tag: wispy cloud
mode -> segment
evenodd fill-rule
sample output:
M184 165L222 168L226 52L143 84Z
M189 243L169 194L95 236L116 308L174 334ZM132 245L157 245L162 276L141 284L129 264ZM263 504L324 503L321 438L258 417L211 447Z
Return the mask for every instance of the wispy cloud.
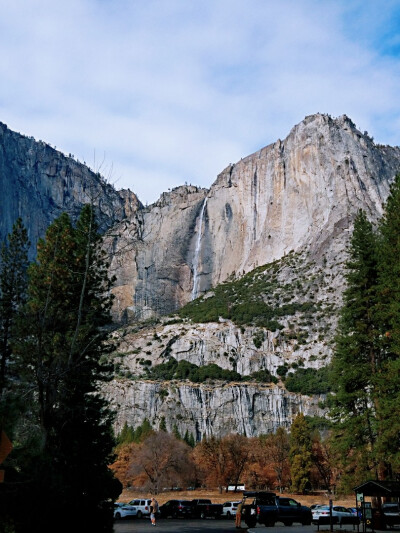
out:
M163 191L186 181L208 187L226 165L287 134L292 126L310 113L325 112L335 116L345 113L382 143L399 144L400 108L399 104L400 82L399 2L389 0L381 10L374 1L262 0L206 0L189 2L185 0L69 0L68 4L49 0L0 0L0 119L11 128L47 141L93 166L104 155L117 187L131 187L143 201L153 202Z

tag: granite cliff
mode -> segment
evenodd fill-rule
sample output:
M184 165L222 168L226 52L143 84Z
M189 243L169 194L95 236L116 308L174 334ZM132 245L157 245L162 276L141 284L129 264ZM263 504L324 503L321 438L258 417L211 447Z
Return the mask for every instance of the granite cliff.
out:
M366 132L361 133L347 116L336 118L318 114L308 117L292 129L288 136L227 167L208 190L190 186L180 187L162 195L159 201L113 228L113 237L109 239L114 271L117 275L115 315L120 320L147 320L175 312L192 300L202 302L215 297L215 287L222 283L236 304L241 297L232 288L236 280L245 279L246 288L270 307L288 312L279 315L278 327L272 331L253 325L240 327L221 317L214 322L196 323L187 318L170 325L162 319L151 327L138 330L123 329L121 346L115 357L116 377L110 395L118 407L117 427L126 422L135 425L147 417L156 428L164 416L170 429L175 423L182 434L187 430L199 439L206 435L238 431L250 436L274 430L279 424L288 427L297 412L324 415L319 406L320 396L289 393L280 380L281 369L322 368L330 362L334 333L344 285L343 264L355 214L362 207L372 221L381 216L391 180L400 169L400 148L376 145ZM219 382L203 384L151 379L151 369L172 360L187 361L198 366L214 364L224 369L236 371L251 380L245 383ZM265 385L251 379L259 371L266 371L279 382Z
M281 258L292 250L296 252L309 247L310 259L334 258L344 250L347 232L358 209L363 208L372 219L380 216L390 182L400 167L400 148L376 145L368 135L359 131L347 116L334 119L327 115L316 114L309 117L292 129L288 136L229 166L219 175L209 190L190 186L180 187L162 195L156 203L136 213L113 229L113 238L110 247L113 257L113 267L118 278L116 316L126 315L142 319L173 312L189 301L232 276L237 277L259 266Z
M106 232L105 246L110 256L112 274L116 274L114 317L120 325L118 351L114 353L115 378L104 391L117 410L116 427L120 429L125 422L137 427L146 417L157 428L164 416L169 430L176 424L182 435L188 430L198 439L211 434L222 435L235 430L249 436L275 430L280 424L289 428L295 413L323 414L319 405L320 396L288 392L281 379L283 372L324 368L330 361L334 333L344 285L343 264L355 214L362 207L372 221L381 216L391 180L400 169L400 148L376 145L366 132L362 133L346 115L335 119L327 115L316 114L308 117L292 129L288 136L229 166L221 172L209 190L189 185L162 194L154 204L144 208L131 191L117 191L97 173L46 144L10 131L4 124L0 124L0 239L4 239L16 218L21 216L28 229L34 255L35 244L50 222L64 210L75 217L84 203L91 201L96 205L101 229ZM276 314L270 326L262 323L234 323L224 311L212 321L200 310L208 304L212 308L218 297L218 286L226 295L227 307L239 304L245 306L260 301ZM217 379L194 383L186 379L159 379L153 371L163 365L181 361L203 368L211 364L240 376L241 380ZM268 381L256 379L258 373L272 378ZM166 315L179 312L180 316L171 318Z
M71 156L67 157L48 144L12 131L5 124L0 123L0 242L4 241L17 218L21 217L27 229L31 244L30 257L34 257L38 238L43 237L49 224L63 212L68 212L74 220L77 217L83 204L92 202L95 206L100 227L103 232L115 223L132 214L140 205L136 196L128 190L117 191L98 173L93 172L84 164L80 163Z

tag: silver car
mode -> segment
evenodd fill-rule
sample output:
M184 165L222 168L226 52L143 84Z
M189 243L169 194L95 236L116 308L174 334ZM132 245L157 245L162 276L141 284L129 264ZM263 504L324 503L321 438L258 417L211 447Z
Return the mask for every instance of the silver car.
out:
M359 524L359 519L349 509L342 506L332 506L332 523L338 523L339 525L346 524ZM328 524L330 521L330 507L326 505L324 506L318 506L312 509L312 522L315 524Z

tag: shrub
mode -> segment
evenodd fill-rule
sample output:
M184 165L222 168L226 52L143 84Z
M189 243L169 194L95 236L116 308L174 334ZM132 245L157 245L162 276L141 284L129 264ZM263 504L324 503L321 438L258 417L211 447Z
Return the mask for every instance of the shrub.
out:
M308 395L328 393L331 389L330 378L330 367L324 367L317 370L312 368L298 368L295 373L291 373L286 377L285 385L288 391Z

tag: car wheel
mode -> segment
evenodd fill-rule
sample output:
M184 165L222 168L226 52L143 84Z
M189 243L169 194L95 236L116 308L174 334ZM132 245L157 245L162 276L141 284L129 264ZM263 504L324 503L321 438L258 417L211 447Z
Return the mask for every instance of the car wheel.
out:
M257 522L257 520L255 519L253 520L250 519L246 520L246 523L249 528L254 528L256 526Z
M137 513L137 517L138 519L142 518L142 512L139 510Z
M293 522L291 521L285 521L283 522L285 526L292 526Z
M230 511L227 511L226 515L228 519L232 516L231 515Z
M205 513L203 510L200 515L200 516L201 519L205 519L206 517Z
M122 519L121 518L121 515L118 511L115 515L115 519L118 520Z

